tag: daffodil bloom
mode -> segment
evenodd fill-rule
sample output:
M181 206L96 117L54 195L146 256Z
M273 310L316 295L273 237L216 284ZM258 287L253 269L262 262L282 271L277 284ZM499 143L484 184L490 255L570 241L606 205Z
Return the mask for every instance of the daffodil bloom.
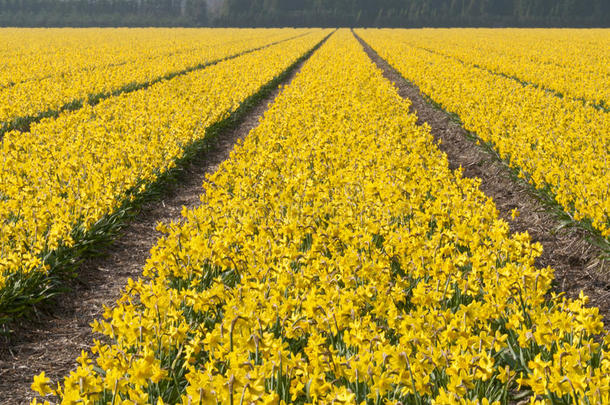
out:
M53 392L50 386L51 380L46 376L43 370L40 374L34 377L34 380L30 388L35 391L41 395L44 396Z

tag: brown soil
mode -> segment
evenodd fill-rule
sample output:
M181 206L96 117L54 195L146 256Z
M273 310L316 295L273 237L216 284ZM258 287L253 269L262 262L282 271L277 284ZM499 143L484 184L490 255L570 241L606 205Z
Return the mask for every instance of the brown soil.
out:
M104 257L87 260L78 271L79 277L71 292L61 296L49 313L40 314L36 322L21 326L11 336L9 341L0 340L0 404L27 404L35 395L30 389L33 376L44 370L47 376L55 382L75 368L75 361L83 349L88 352L95 338L101 338L93 334L89 325L93 320L102 318L103 305L110 306L118 299L129 278L137 279L149 255L150 250L161 235L155 228L158 222L182 221L181 211L183 206L193 208L200 204L200 196L205 175L215 171L220 163L227 159L236 141L246 136L258 123L263 114L279 93L278 87L273 92L255 105L234 129L226 130L219 134L208 150L195 158L186 169L181 181L170 189L161 200L146 205L135 219L125 228ZM281 84L289 84L304 62L302 62Z
M509 223L512 232L528 232L532 240L542 244L544 250L536 265L542 267L550 266L555 269L556 290L572 298L577 297L581 291L589 297L589 305L600 308L607 331L610 326L610 278L604 262L600 249L588 242L585 232L577 228L561 227L561 222L534 194L530 185L523 181L516 180L507 166L494 154L477 145L468 138L468 133L446 113L430 104L420 92L419 88L406 80L368 45L354 33L368 55L381 70L386 78L394 83L400 95L412 102L411 111L417 115L419 125L428 124L441 150L447 155L451 169L463 168L463 176L470 178L481 178L480 189L494 200L500 216ZM516 208L521 214L516 218L511 220L511 211Z

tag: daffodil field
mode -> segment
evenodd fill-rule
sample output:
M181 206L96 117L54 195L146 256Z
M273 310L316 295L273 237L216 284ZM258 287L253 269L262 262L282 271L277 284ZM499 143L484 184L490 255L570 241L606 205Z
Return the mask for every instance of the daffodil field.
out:
M602 404L610 402L609 343L597 308L586 308L586 296L572 301L551 290L554 270L533 265L542 248L525 233L510 233L508 224L499 218L494 202L479 190L479 180L464 178L460 170L452 171L426 125L419 126L409 104L383 76L351 32L343 28L335 33L307 60L290 84L284 87L259 124L203 184L200 207L183 211L184 222L158 225L165 235L153 249L140 279L130 280L121 297L92 328L105 337L78 358L78 367L60 382L52 382L43 371L34 377L32 388L46 399L67 404L279 404L283 403L358 404ZM198 118L218 119L263 82L318 43L329 32L315 32L98 105L33 127L36 142L3 142L3 153L50 153L39 171L57 177L56 188L67 195L57 206L78 206L65 221L18 235L25 243L42 234L64 242L75 224L86 226L115 206L118 196L160 167L167 167L201 125ZM457 74L451 60L444 64L399 41L402 32L357 31L415 83L428 74L431 88L452 90L436 78ZM23 224L52 217L39 207L53 207L40 180L21 201L35 200ZM587 122L580 158L591 160L586 148L604 139L589 137L603 122L572 114L574 128ZM543 91L518 87L513 93L546 97ZM2 176L26 171L26 163L3 170ZM491 87L476 94L492 98L503 91ZM519 105L503 105L506 112L528 107L527 98ZM61 151L62 156L82 156L79 161L50 159ZM225 100L233 91L247 85L249 90ZM578 165L570 167L586 180L585 174ZM473 111L474 101L461 99ZM70 203L81 198L92 205ZM109 167L118 163L122 169L114 172ZM19 252L33 261L36 254ZM213 100L219 111L208 111ZM429 62L445 67L434 71ZM478 75L467 81L474 88ZM516 131L510 139L520 142Z
M610 105L610 78L608 74L610 38L608 30L600 29L583 30L555 29L508 29L504 30L484 29L429 29L425 30L387 30L399 36L394 37L397 43L401 43L439 55L450 57L470 66L475 66L520 82L545 89L558 95L581 100L590 105L608 109Z
M33 124L28 132L13 131L6 133L0 145L0 322L12 319L28 306L47 295L50 287L47 275L56 266L77 257L80 251L93 241L108 223L108 218L125 207L179 161L192 144L205 137L206 129L226 118L246 100L287 69L329 34L329 30L309 30L303 35L168 80L162 80L149 87L108 98L93 106L87 104L75 111L65 112L55 119L48 118ZM274 31L262 36L259 42L270 42L278 34ZM228 41L227 49L234 53L234 42ZM237 43L244 42L238 35Z
M549 195L573 221L580 221L606 239L606 249L610 240L610 113L608 109L610 82L610 34L608 30L425 30L421 31L399 30L357 30L358 34L382 57L433 101L449 112L457 115L465 128L487 143L525 179L542 192Z
M94 102L105 96L138 88L171 76L201 67L213 62L274 43L298 37L308 31L300 29L241 30L234 29L204 30L183 29L173 30L120 29L116 30L104 29L93 30L79 29L36 30L10 29L0 31L0 43L5 44L0 50L0 60L7 61L0 72L0 130L12 129L39 117L51 115L62 109L76 107L88 102Z

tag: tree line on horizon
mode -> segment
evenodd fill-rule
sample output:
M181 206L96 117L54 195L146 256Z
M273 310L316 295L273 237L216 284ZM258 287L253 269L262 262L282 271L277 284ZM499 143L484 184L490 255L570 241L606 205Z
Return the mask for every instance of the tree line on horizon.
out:
M481 27L610 27L610 2L606 0L379 0L375 1L365 0L0 0L0 26L181 26L282 27L286 26L303 27L319 26L326 27L450 27L454 26Z

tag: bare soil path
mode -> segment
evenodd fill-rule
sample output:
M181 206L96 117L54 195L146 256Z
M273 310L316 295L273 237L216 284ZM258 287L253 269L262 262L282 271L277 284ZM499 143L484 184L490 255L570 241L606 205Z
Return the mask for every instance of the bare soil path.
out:
M44 370L53 381L57 381L75 368L75 360L83 350L88 352L96 336L91 332L90 322L103 316L103 305L110 306L118 299L129 278L137 279L150 254L150 250L161 235L156 229L158 222L182 221L182 207L193 208L199 205L206 174L214 172L220 163L227 159L237 140L245 137L249 131L257 126L261 117L279 93L279 86L258 102L239 121L236 127L222 131L202 154L194 158L186 169L179 182L171 187L162 199L145 205L137 217L122 230L121 235L107 251L107 255L101 258L86 260L78 271L79 277L72 287L72 291L60 297L48 313L40 314L38 321L20 326L8 341L0 336L0 404L27 404L35 395L30 389L33 376ZM288 85L304 63L305 58L280 84Z
M373 50L370 46L354 33L373 62L382 70L384 77L393 82L402 97L412 101L411 110L418 116L418 125L428 124L434 137L439 143L439 148L447 155L451 169L463 168L463 176L470 178L481 178L481 190L493 199L501 217L509 223L512 232L528 232L532 240L541 243L544 250L542 255L537 261L537 265L541 267L550 266L555 269L556 290L572 298L577 297L581 291L589 297L589 306L598 307L603 316L607 331L610 326L610 265L599 258L603 255L600 249L588 242L584 231L575 228L561 227L561 223L532 192L531 186L523 181L515 180L509 169L497 156L478 145L469 138L467 131L448 114L429 103L418 87L406 80ZM516 208L521 215L513 219L510 212Z

